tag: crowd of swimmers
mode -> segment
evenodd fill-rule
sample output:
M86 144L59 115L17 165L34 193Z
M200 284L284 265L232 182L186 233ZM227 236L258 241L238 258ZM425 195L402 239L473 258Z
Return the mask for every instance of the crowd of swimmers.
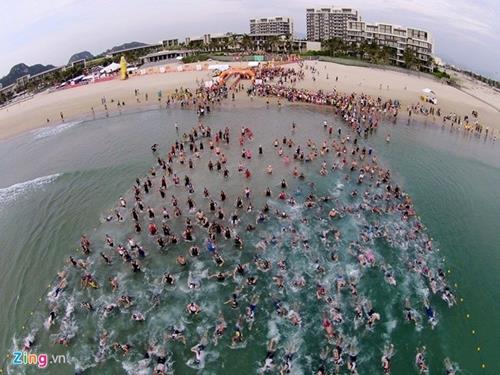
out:
M129 194L119 198L117 206L105 220L127 228L134 233L123 242L108 234L101 239L81 235L80 255L68 257L68 268L58 274L58 281L49 294L49 314L45 323L47 329L56 330L55 343L70 346L77 333L69 323L74 311L63 304L61 296L68 292L69 272L77 272L81 288L90 291L106 287L116 297L113 303L104 304L98 299L81 300L79 308L86 313L107 316L116 311L126 312L137 325L148 320L148 313L137 309L135 297L122 287L116 274L97 274L95 270L96 257L103 265L124 264L132 274L148 273L144 263L157 252L169 255L169 249L180 243L188 243L188 250L174 258L178 271L165 270L161 280L165 288L176 289L180 272L189 273L188 288L195 291L204 288L203 278L192 276L191 265L203 262L202 256L210 256L215 270L206 275L206 283L229 283L234 286L212 327L213 334L204 333L191 349L193 356L189 363L202 368L208 347L215 347L231 326L230 343L236 349L250 334L263 304L270 304L276 318L293 331L303 330L306 306L285 301L283 290L314 290L315 299L322 313L317 319L316 332L321 332L322 351L315 357L316 375L345 371L351 374L358 374L358 357L364 357L356 341L342 329L351 317L354 328L370 334L384 317L382 306L378 306L357 287L368 269L376 269L389 288L394 288L409 273L420 290L417 306L407 298L400 312L408 324L434 326L439 322L434 306L438 295L450 308L455 304L455 296L447 284L445 272L435 264L434 246L415 212L411 199L392 179L392 172L380 165L372 149L360 140L374 131L383 116L397 117L398 107L392 102L361 95L344 95L295 89L273 84L274 79L282 81L301 79L302 74L281 68L270 71L261 77L266 83L253 87L247 94L264 96L275 95L286 100L333 105L345 124L341 126L324 121L322 140L298 141L296 124L291 124L291 132L262 145L255 144L253 130L246 125L237 130L227 127L215 130L204 124L201 118L212 104L228 97L228 90L221 87L201 88L192 93L188 90L178 90L176 99L196 110L200 118L200 122L165 149L156 143L151 147L156 163L145 176L137 178ZM283 343L278 336L270 338L259 371L289 374L298 363L299 343ZM348 204L320 191L310 179L315 175L325 178L334 174L346 182L353 181ZM151 366L155 375L168 373L172 366L166 345L151 342L143 354L142 365ZM277 259L271 248L288 242L297 251L308 255L313 276L293 273L286 255ZM109 342L109 332L101 330L96 348L98 361L104 361L111 351L124 355L139 349L133 342ZM283 206L300 208L327 223L328 228L318 233L303 234L298 227L314 221L304 216L297 222ZM394 248L406 270L396 270L374 248L375 239L382 239ZM359 238L345 243L338 222L349 217L360 219ZM203 167L219 182L217 192L195 184L192 172ZM256 174L273 175L280 173L278 186L260 187L261 191L253 191L251 182ZM380 367L386 375L391 372L391 361L396 352L392 343L388 342L380 352ZM282 231L254 243L252 233L272 222L280 223ZM182 326L169 329L165 336L172 345L186 345L188 340ZM204 302L193 300L185 305L185 315L191 319L206 313ZM237 252L251 253L251 261L230 263L224 254L229 244ZM415 365L420 373L427 373L425 347L417 348ZM359 271L359 275L348 275L337 267L342 259L349 259ZM229 147L240 148L238 169L230 169L228 161ZM253 170L251 160L260 157L271 163L265 170ZM245 189L236 193L225 186L233 180L244 181ZM31 332L24 341L24 350L30 350L37 340ZM389 216L395 218L393 231L389 231L382 218ZM225 308L239 316L234 322L228 322L224 315ZM311 249L316 240L321 242L326 257ZM446 374L455 374L455 365L446 358ZM271 298L263 297L266 288L276 289ZM152 300L152 308L162 303L160 295ZM266 274L272 281L270 285L260 285ZM263 205L258 205L256 195L265 197ZM146 237L156 248L145 248ZM326 282L335 270L336 277L333 283Z

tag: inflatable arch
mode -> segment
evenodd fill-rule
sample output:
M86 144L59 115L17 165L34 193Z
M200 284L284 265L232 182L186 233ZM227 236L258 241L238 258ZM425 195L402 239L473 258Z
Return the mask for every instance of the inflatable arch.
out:
M227 78L231 76L238 76L241 78L254 80L255 78L255 72L251 69L247 69L231 68L229 69L224 71L218 76L221 84L224 84Z

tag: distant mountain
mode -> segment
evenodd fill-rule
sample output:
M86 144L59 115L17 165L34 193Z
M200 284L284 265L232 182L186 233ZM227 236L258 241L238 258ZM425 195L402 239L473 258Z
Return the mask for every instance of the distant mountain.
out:
M7 75L0 79L0 82L4 88L5 87L12 84L16 82L16 79L28 74L33 75L43 72L50 69L54 68L56 67L52 65L48 65L36 64L28 67L25 63L21 63L12 67L10 71Z
M93 54L87 51L82 51L71 56L71 57L69 60L68 65L69 65L75 61L82 60L82 59L89 60L94 58Z
M132 48L147 46L148 44L140 42L128 42L130 43L125 43L107 50L104 52L100 54L103 55L104 55L122 50Z

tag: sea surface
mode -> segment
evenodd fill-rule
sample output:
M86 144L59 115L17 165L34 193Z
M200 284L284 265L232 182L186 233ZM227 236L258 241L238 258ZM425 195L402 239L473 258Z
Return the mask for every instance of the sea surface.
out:
M81 233L101 240L108 231L116 237L128 235L105 223L104 217L112 213L120 196L128 196L136 177L144 176L155 161L149 146L157 142L163 152L177 137L173 123L179 124L180 133L190 130L199 120L194 112L177 109L162 109L89 121L68 123L52 128L43 128L0 143L0 357L11 374L42 372L30 366L12 367L8 356L31 330L36 330L38 343L33 352L53 354L68 354L69 365L49 365L50 374L73 374L75 366L84 369L86 374L138 373L137 361L114 353L106 362L96 365L96 338L103 323L94 321L77 306L84 296L77 282L68 285L66 305L74 303L72 323L79 344L68 348L53 344L55 331L47 333L41 324L48 314L47 293L52 289L57 272L66 267L69 255L80 256L77 250ZM394 179L413 199L417 212L439 250L435 258L446 270L449 285L457 296L458 304L450 309L438 298L433 304L439 319L438 325L432 330L423 318L421 328L404 321L402 300L419 293L402 264L394 272L401 282L392 292L382 278L370 271L359 287L361 293L368 295L382 318L374 331L346 328L357 349L360 375L380 373L380 358L384 344L394 343L393 374L417 374L414 364L416 346L426 345L430 374L444 374L443 359L448 356L464 374L500 374L500 325L498 316L500 306L500 143L433 124L401 121L396 124L385 124L362 144L372 148L382 164L391 169ZM184 321L189 340L186 347L167 345L176 374L249 374L256 373L265 358L267 341L272 337L281 337L280 345L300 347L293 373L308 374L317 367L322 343L311 327L321 327L322 316L316 311L315 296L299 293L287 299L290 308L301 305L305 333L294 333L273 317L271 300L278 298L263 290L259 300L255 324L244 346L231 349L228 340L208 348L205 367L193 366L190 349L215 321ZM324 136L323 121L327 120L338 128L342 123L325 108L309 106L257 107L237 107L229 104L203 118L203 122L215 129L229 126L235 141L242 125L254 130L253 152L262 143L265 151L263 159L252 161L252 169L263 171L268 162L266 153L272 154L272 140L290 134L291 122L297 123L297 137L303 140ZM107 330L119 332L111 340L135 340L147 344L148 338L161 338L183 313L189 291L183 291L168 301L159 314L153 312L143 326L130 328L129 317L122 314L108 318ZM229 285L213 286L215 281L205 281L206 289L195 297L208 309L208 315L216 317L232 290ZM131 280L123 273L123 282L140 300L149 301L154 293L155 278ZM253 175L251 185L254 195L261 195L266 185L279 184L282 167L274 163L276 169L271 183L263 173ZM355 182L340 181L333 176L317 177L318 188L335 195ZM312 260L285 246L289 266L299 271L307 268ZM241 192L245 182L232 183L221 179L208 187L217 196L221 185L229 194ZM201 167L193 172L193 178L201 186L207 177L206 158L201 158ZM263 238L283 230L282 224L271 222L268 227L254 234ZM166 267L174 267L172 257L167 254L148 267L156 271L164 261ZM314 212L296 210L289 215L297 220L309 217L314 224ZM357 272L356 263L345 256L342 265L344 272ZM321 231L326 224L319 219L317 226L303 227L302 231ZM206 279L206 269L194 269L192 277ZM226 316L229 337L236 317ZM356 231L356 223L344 223L341 229ZM239 147L227 153L238 161ZM197 189L198 201L202 201L201 187ZM289 188L308 190L299 184ZM391 143L385 141L387 132L391 134ZM158 252L151 244L147 251ZM324 282L335 282L335 275Z

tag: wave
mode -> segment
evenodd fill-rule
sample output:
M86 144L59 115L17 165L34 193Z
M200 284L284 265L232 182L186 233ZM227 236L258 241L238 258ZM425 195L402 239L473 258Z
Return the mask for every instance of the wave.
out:
M20 196L36 189L42 186L50 183L57 179L62 174L59 173L40 177L27 181L15 184L5 188L0 189L0 204L8 203L14 200Z
M41 139L52 136L56 135L62 132L78 125L82 123L84 121L74 121L72 122L63 123L61 124L56 126L44 127L37 129L33 130L32 133L34 135L34 139Z

